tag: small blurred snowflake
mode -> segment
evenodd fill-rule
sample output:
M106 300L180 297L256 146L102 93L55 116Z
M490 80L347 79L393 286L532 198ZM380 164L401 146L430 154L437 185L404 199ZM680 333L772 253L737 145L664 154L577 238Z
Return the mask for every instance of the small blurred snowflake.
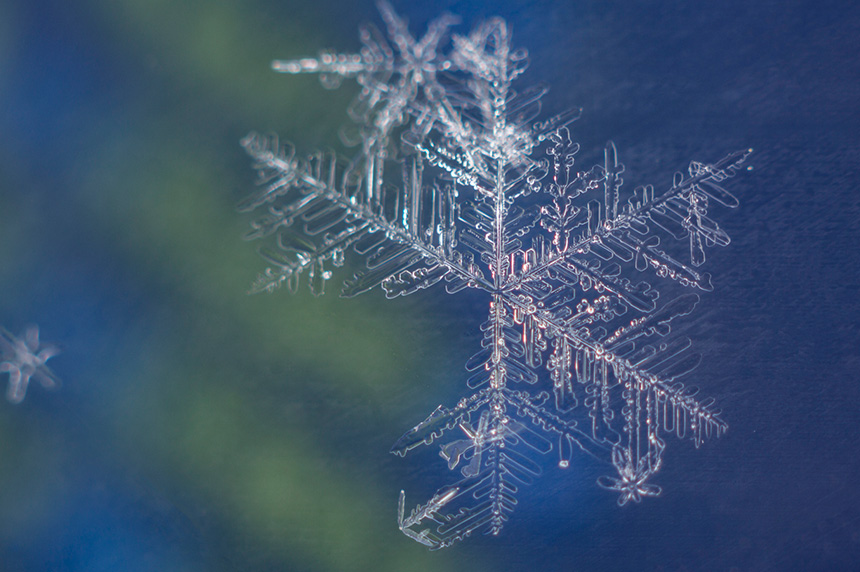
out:
M29 326L23 334L23 339L19 339L0 326L0 372L9 372L9 383L6 394L9 401L16 404L22 402L25 397L30 380L35 378L45 388L57 388L61 382L46 364L47 360L60 353L56 347L49 345L44 346L40 344L38 326Z

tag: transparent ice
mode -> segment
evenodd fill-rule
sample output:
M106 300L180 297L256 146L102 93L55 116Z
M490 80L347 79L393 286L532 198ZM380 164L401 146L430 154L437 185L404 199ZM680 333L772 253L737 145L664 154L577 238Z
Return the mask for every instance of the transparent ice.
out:
M0 373L9 373L9 380L6 397L9 401L16 404L22 402L25 397L31 379L37 380L43 387L52 389L59 386L59 380L46 364L47 360L59 353L58 349L49 345L42 345L39 340L39 330L37 326L29 326L20 339L0 326Z
M460 476L407 514L402 490L398 508L398 526L407 536L435 550L477 532L497 534L517 504L520 488L541 476L541 458L553 454L559 467L567 468L575 454L584 453L606 462L612 473L597 480L602 488L619 493L619 506L662 492L651 480L662 466L666 433L691 439L696 445L727 430L712 399L696 399L696 391L679 381L701 361L686 337L670 334L674 320L691 313L699 301L698 291L712 290L710 275L700 271L707 247L728 245L729 237L710 216L711 206L735 208L739 202L723 186L741 167L751 150L737 151L712 164L694 162L665 190L643 185L626 194L622 189L622 166L613 142L606 145L602 162L581 172L573 168L578 145L571 140L568 126L580 116L578 108L538 120L545 85L512 88L527 66L527 51L512 48L507 23L497 17L478 24L467 36L450 32L457 19L447 14L430 23L424 36L417 40L387 2L378 3L388 39L374 26L361 27L359 54L322 53L316 58L272 62L275 72L317 74L327 88L353 78L362 90L348 111L356 126L346 137L361 148L350 161L322 152L303 157L273 136L249 135L242 144L255 161L261 187L239 207L257 214L247 238L262 240L261 253L270 265L252 287L253 292L272 291L285 284L294 292L306 274L312 293L319 295L347 256L363 259L365 269L344 283L342 296L351 297L381 285L389 299L442 283L450 294L467 288L485 291L489 303L480 350L467 362L469 394L453 405L441 405L393 444L398 456L422 445L440 444L440 455ZM657 289L674 294L664 302Z

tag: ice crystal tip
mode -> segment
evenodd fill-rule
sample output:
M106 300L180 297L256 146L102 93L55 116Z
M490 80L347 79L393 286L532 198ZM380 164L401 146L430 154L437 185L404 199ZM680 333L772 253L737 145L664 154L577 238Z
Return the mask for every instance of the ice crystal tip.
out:
M398 526L407 536L435 550L478 532L497 534L517 504L516 492L541 476L543 459L554 451L558 467L567 468L576 455L588 455L606 463L615 476L600 477L598 485L619 494L619 506L661 493L650 481L662 465L666 434L691 439L696 446L727 429L711 399L700 400L682 381L701 362L687 338L672 334L673 323L694 312L701 293L712 290L711 275L700 271L709 249L730 244L711 212L739 205L725 184L742 169L751 149L734 152L714 163L691 162L666 189L643 184L628 191L625 168L614 143L608 142L598 164L582 168L568 126L580 116L578 107L541 120L541 101L547 86L513 87L527 65L527 51L513 47L506 21L492 17L465 34L452 31L457 19L443 14L417 40L388 2L378 3L387 36L371 25L361 29L359 54L322 53L319 57L274 61L271 68L282 73L317 73L326 88L350 78L362 88L348 113L358 126L357 151L348 161L323 152L302 156L274 137L248 136L243 142L259 173L259 189L240 204L240 210L258 213L247 238L261 241L260 253L269 264L251 290L272 291L285 283L293 293L304 281L317 296L348 259L360 271L345 280L341 295L350 297L380 286L390 298L442 284L452 294L464 289L484 291L488 302L480 350L466 362L468 395L452 407L440 406L395 442L391 452L402 455L419 446L434 446L459 478L405 515L405 492L398 497Z
M60 351L53 346L40 344L39 335L39 330L37 326L29 326L19 339L0 326L0 373L7 373L9 377L6 396L8 401L17 404L24 400L31 379L36 379L44 388L53 389L59 386L60 381L45 363Z

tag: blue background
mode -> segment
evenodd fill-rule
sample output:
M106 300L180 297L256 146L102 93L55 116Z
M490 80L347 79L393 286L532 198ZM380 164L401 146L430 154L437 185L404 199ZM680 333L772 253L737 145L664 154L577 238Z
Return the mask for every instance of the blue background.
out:
M742 207L717 216L734 242L708 256L716 291L705 296L690 327L697 348L705 355L694 382L717 399L730 425L727 436L696 451L688 442L671 442L659 477L664 496L620 509L593 481L605 469L576 461L566 472L549 468L542 481L520 493L520 505L500 537L477 537L440 553L429 553L396 530L395 507L400 487L414 503L451 478L433 450L402 460L387 453L392 442L439 403L452 403L463 392L463 364L476 348L487 300L468 293L451 297L438 290L388 302L378 291L353 300L297 294L247 297L244 293L263 263L241 238L247 221L234 208L254 179L237 141L249 130L276 131L303 150L334 144L355 87L325 92L314 78L280 76L269 71L269 60L314 55L324 46L348 52L358 49L357 22L379 20L372 2L319 0L313 3L260 1L14 0L0 3L0 321L14 333L38 322L43 339L64 351L50 363L65 384L55 393L34 385L22 405L0 403L0 569L11 571L192 570L860 570L860 492L852 479L860 473L859 198L860 10L851 2L555 2L395 2L417 36L444 9L463 16L462 32L483 17L502 15L532 58L522 84L546 81L553 86L543 105L547 114L582 105L584 115L573 127L581 166L599 161L605 140L613 138L626 168L627 189L646 182L665 187L690 159L713 161L736 149L755 147L754 170L731 182Z

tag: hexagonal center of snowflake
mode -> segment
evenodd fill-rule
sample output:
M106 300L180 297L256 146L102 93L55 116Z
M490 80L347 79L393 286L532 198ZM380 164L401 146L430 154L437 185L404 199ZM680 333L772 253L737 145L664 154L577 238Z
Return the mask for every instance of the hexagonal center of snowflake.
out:
M444 69L448 67L447 65L438 65L433 61L436 57L435 50L426 51L422 50L410 50L403 54L403 59L400 72L403 77L405 82L417 86L433 80L437 69Z
M45 363L46 360L40 357L39 355L29 348L27 344L23 341L17 341L15 345L15 356L14 360L17 366L22 370L26 368L34 370Z
M502 128L498 128L490 135L485 138L485 142L480 148L490 149L492 159L500 159L508 163L519 164L526 157L531 154L534 145L534 141L529 131L523 129L517 125L506 124Z

